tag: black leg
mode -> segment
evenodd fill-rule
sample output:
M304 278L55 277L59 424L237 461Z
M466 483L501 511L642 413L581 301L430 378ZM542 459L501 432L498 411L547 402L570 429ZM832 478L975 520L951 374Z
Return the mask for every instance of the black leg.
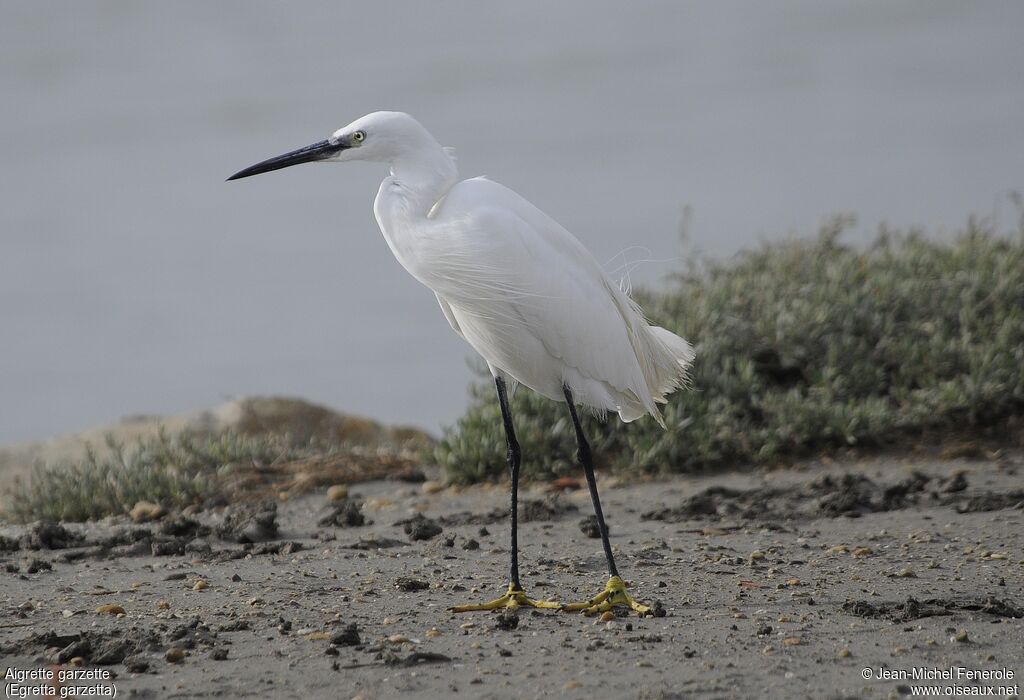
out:
M604 518L596 482L590 448L582 429L574 404L573 396L568 386L563 386L564 393L574 425L578 447L577 457L583 467L592 499L610 575L617 578L618 574L609 540L608 531Z
M495 377L495 383L499 400L506 437L507 449L507 459L511 481L511 505L510 509L511 531L510 546L511 550L510 581L516 590L522 590L519 577L518 562L517 527L517 510L518 488L521 455L519 445L516 438L507 396L505 381L500 377Z
M495 377L495 384L499 400L506 437L507 447L507 459L511 478L510 533L510 582L508 590L504 595L494 600L480 604L452 606L449 610L456 613L502 609L515 609L521 606L543 609L563 609L559 602L531 599L523 591L519 576L518 561L517 524L518 516L517 509L520 462L520 449L515 434L509 407L505 381L500 377Z

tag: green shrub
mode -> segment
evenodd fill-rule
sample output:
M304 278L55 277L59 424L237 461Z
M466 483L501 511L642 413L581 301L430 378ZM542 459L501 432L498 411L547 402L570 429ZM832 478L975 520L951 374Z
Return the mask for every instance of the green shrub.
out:
M652 321L687 337L697 348L692 390L676 393L664 409L667 432L647 418L629 424L587 416L586 425L598 462L615 470L688 472L752 464L766 464L851 446L884 446L926 430L983 429L1024 413L1024 228L1011 238L996 236L989 225L972 220L952 242L930 241L918 233L895 234L884 231L866 251L842 245L838 239L850 220L838 219L825 226L816 240L766 244L731 261L697 264L674 277L667 292L636 295ZM490 379L473 386L470 409L431 451L431 458L446 468L452 482L468 483L497 477L505 472L503 431ZM522 451L524 475L540 478L575 472L573 435L565 407L521 389L511 402Z
M91 449L83 461L64 464L38 465L28 480L16 480L7 491L5 516L17 521L40 519L79 521L125 513L138 501L149 501L169 507L181 507L201 503L214 495L222 495L223 473L240 465L257 467L298 454L283 438L246 437L233 434L203 435L185 433L172 437L162 434L155 438L143 439L130 448L108 440L109 450L101 456Z

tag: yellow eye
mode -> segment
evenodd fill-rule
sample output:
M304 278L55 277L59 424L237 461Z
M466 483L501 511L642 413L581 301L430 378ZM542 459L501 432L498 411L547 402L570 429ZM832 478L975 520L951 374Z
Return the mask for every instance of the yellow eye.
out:
M353 133L352 138L353 143L361 143L365 140L366 136L365 132L360 130Z

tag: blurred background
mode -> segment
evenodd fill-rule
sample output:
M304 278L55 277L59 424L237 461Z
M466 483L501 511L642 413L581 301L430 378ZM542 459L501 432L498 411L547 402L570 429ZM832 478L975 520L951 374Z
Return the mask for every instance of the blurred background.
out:
M371 204L383 172L378 165L308 166L232 184L223 179L243 166L320 139L358 116L381 108L409 111L458 154L463 177L486 174L523 194L576 234L611 271L652 286L696 252L720 257L793 232L810 234L827 214L855 211L859 224L851 239L870 240L880 222L952 232L973 211L1013 227L1017 216L1005 193L1021 186L1024 157L1024 5L1017 3L908 2L514 3L32 2L4 2L0 38L0 443L37 439L139 413L173 413L206 407L241 394L292 394L388 422L416 424L435 432L465 411L471 352L450 330L432 297L394 262L374 222Z

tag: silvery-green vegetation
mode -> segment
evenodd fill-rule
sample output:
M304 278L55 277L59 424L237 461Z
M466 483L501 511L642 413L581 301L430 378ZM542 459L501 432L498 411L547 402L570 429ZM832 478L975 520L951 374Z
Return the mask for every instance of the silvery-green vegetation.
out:
M101 455L92 449L82 461L65 464L38 465L28 480L17 480L7 491L4 515L14 520L25 521L38 519L81 521L125 513L138 501L148 501L168 507L181 507L201 504L207 499L221 495L225 474L241 466L253 470L300 453L286 439L272 437L249 437L226 433L221 435L184 434L174 436L162 435L141 440L129 447L111 441Z
M599 462L614 470L638 472L685 472L768 464L856 447L902 447L917 436L951 430L960 435L982 435L1007 426L1024 412L1024 225L1013 237L997 236L988 224L973 220L951 241L932 240L919 233L881 232L876 242L866 249L843 245L840 235L849 222L840 218L823 227L815 240L767 244L727 262L701 262L676 275L664 291L637 295L652 321L688 338L698 348L691 390L675 393L664 408L667 432L647 418L628 425L590 415L586 427ZM467 484L505 474L504 439L498 407L489 378L472 387L472 406L432 451L432 458L446 467L450 480ZM572 429L564 406L519 390L512 403L519 441L524 447L524 474L537 478L576 473Z

